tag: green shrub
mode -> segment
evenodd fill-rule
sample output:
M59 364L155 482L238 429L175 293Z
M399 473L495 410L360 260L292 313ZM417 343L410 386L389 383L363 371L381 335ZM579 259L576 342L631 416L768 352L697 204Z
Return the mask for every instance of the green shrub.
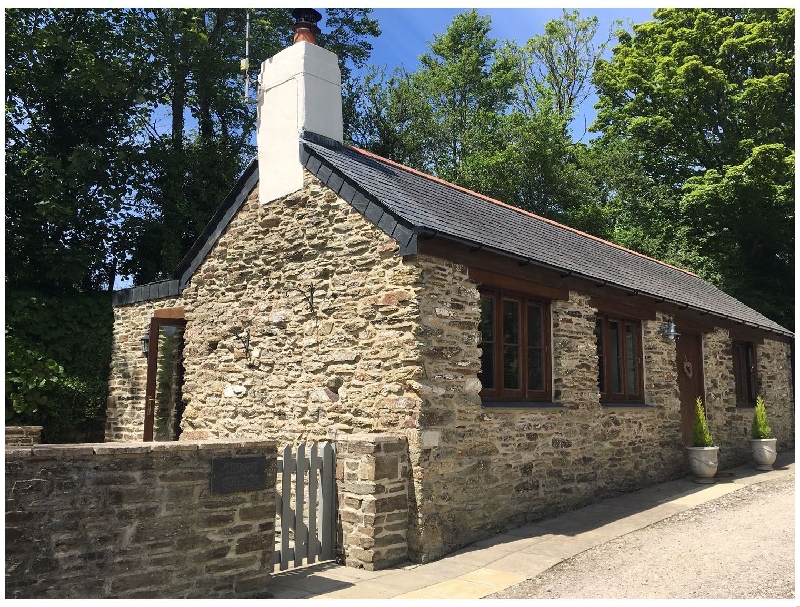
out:
M771 429L767 424L766 412L763 400L759 395L756 400L756 406L754 412L753 420L751 428L751 438L756 439L763 439L772 438L772 433Z
M6 289L5 327L6 347L5 367L6 389L6 425L43 425L42 440L47 443L98 442L103 440L108 374L111 355L113 316L110 294L86 294L62 296L10 289Z
M698 397L695 404L695 416L692 434L692 447L709 447L714 446L713 439L708 428L702 403L702 399Z

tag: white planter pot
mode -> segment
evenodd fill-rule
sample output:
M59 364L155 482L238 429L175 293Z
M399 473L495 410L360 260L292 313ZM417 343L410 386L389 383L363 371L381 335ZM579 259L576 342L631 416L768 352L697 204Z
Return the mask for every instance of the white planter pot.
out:
M777 438L770 438L768 439L750 439L751 447L757 470L768 471L773 470L773 466L777 455L776 446Z
M715 476L718 466L718 453L719 447L714 446L712 447L687 447L689 464L692 472L695 476L695 482L703 484L709 484L714 483L713 477Z

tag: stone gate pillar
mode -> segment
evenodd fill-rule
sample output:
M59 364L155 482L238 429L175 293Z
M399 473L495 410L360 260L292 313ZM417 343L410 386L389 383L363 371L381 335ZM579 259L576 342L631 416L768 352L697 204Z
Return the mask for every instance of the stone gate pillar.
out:
M347 566L372 570L383 569L407 560L408 496L410 470L407 440L404 436L385 434L360 434L337 436L336 457L336 474L338 501L338 528L337 555Z

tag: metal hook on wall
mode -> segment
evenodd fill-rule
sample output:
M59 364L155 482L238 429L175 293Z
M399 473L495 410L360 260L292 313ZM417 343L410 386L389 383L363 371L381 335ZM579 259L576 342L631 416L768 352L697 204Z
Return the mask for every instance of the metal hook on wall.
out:
M240 331L234 334L242 343L244 348L246 358L249 356L250 342L250 335L249 328L244 330L244 337L242 337L242 332Z
M314 287L313 283L308 285L308 296L303 292L303 296L306 300L309 306L311 313L314 313L314 294L316 290L315 285Z

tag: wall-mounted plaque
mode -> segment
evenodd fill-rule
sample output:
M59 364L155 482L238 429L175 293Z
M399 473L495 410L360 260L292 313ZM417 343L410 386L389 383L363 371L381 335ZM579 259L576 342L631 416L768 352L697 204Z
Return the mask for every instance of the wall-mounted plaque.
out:
M263 490L267 488L267 459L263 456L256 456L252 457L211 459L211 488L212 494L245 491Z

